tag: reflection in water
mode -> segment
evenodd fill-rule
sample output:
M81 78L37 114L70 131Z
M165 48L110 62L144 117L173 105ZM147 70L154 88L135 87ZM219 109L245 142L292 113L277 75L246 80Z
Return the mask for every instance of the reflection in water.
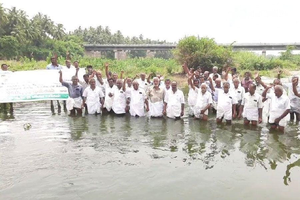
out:
M224 183L215 181L225 176L225 180L236 181L238 176L242 178L237 182L236 187L245 180L251 180L255 173L257 181L265 180L268 173L273 172L272 184L278 180L276 174L280 175L280 184L292 186L297 183L300 172L300 152L299 127L295 125L288 126L286 134L269 133L268 129L262 126L254 128L244 126L241 121L234 121L232 125L217 125L212 115L207 123L187 117L181 120L146 118L138 118L127 116L120 117L111 115L76 117L68 117L64 112L60 115L51 115L48 103L38 102L33 106L29 103L16 104L14 115L7 113L0 113L0 176L2 180L0 184L0 193L7 197L12 195L13 189L26 189L27 184L37 188L41 180L29 181L24 174L32 174L39 178L38 172L43 172L41 177L52 176L59 173L63 180L54 179L53 181L61 181L68 185L66 181L70 178L74 179L72 183L79 181L73 177L82 178L92 177L91 173L104 179L112 185L107 186L96 183L104 188L100 191L115 191L118 186L117 182L123 180L123 187L127 184L126 173L131 174L136 179L134 172L144 173L141 178L145 178L152 173L156 180L152 179L153 183L161 184L168 180L175 180L173 172L184 180L188 176L190 180L198 178L197 183L201 182L203 177L205 183L202 188L213 183L222 188ZM223 175L223 172L233 169L235 173ZM30 124L30 128L25 130L24 126ZM216 179L210 181L210 176ZM194 175L189 174L191 169ZM14 193L16 198L21 198ZM120 174L116 173L120 170ZM114 179L110 179L111 175Z

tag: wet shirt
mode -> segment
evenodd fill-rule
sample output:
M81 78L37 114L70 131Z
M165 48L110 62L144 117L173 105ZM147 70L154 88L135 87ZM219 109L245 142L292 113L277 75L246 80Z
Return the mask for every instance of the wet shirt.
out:
M153 85L152 88L151 86L147 92L147 98L151 101L149 102L154 103L158 102L163 101L165 94L165 90L159 87L157 88L159 89L155 89Z
M241 106L242 105L244 106L244 110L245 109L262 108L263 106L262 102L262 98L260 94L254 93L252 96L248 91L244 96L242 100Z
M68 88L69 95L71 98L75 98L82 97L83 93L83 89L82 86L78 85L80 84L74 85L73 84L66 82L62 82L62 85Z

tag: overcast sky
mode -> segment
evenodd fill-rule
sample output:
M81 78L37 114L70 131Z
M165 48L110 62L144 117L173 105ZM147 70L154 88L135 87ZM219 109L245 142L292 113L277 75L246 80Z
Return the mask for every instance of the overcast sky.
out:
M48 1L40 0L0 0L5 8L10 8L14 6L25 11L30 17L40 12L49 16L54 22L63 24L67 31L73 30L80 26L85 27L102 25L103 26L109 26L112 32L119 30L126 36L137 36L141 34L145 37L152 39L166 40L172 42L176 42L185 36L196 35L202 37L206 36L214 39L220 43L230 43L235 41L239 43L282 43L287 42L291 43L300 42L300 21L299 12L300 0L253 0L249 1L239 0L186 0L182 1L156 0L147 1L139 0L64 0L52 0Z

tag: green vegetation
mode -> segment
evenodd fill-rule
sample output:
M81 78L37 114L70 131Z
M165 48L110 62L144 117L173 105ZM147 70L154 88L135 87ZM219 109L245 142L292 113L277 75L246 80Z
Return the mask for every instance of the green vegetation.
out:
M186 63L190 69L191 67L196 68L200 67L204 70L210 70L214 66L224 67L223 65L228 62L230 63L232 58L233 51L231 46L225 47L218 45L213 39L207 38L198 38L194 36L190 36L180 40L178 44L176 50L175 48L174 53L176 60L180 63Z
M30 19L23 10L20 10L15 7L8 9L3 8L2 4L0 4L0 59L14 59L18 60L22 57L34 58L36 60L45 60L50 55L57 54L55 55L66 57L68 53L72 57L82 55L84 52L83 43L96 44L158 44L166 43L166 41L152 40L143 37L143 35L131 38L123 36L121 32L112 33L108 27L99 26L95 28L92 27L83 29L81 27L69 33L65 33L65 27L61 24L56 24L46 15L39 13ZM132 58L144 56L146 52L134 51L129 54ZM165 58L169 58L173 56L169 53L160 53L155 57ZM108 58L113 58L114 54L111 50L107 52L103 52L103 55Z
M182 67L173 59L146 58L136 58L124 60L116 60L96 58L91 58L83 57L78 59L81 67L85 67L88 65L92 65L94 69L104 71L104 64L109 62L110 66L110 71L114 72L119 73L123 70L125 72L124 76L128 76L132 77L143 72L147 73L147 74L151 73L158 74L166 76L170 76L171 74L182 73ZM20 61L8 60L2 62L9 64L9 70L13 71L28 70L45 69L50 62L50 58L48 58L48 61L38 61L31 59L26 58L22 58ZM58 61L61 65L65 65L65 57L58 57Z

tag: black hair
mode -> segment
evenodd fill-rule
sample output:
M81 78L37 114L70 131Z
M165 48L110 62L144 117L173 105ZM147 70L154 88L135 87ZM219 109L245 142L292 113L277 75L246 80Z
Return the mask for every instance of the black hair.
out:
M92 65L89 65L85 68L89 69L87 68L93 68L93 66Z
M1 64L1 67L4 67L6 65L7 67L7 64L3 63L5 64Z

